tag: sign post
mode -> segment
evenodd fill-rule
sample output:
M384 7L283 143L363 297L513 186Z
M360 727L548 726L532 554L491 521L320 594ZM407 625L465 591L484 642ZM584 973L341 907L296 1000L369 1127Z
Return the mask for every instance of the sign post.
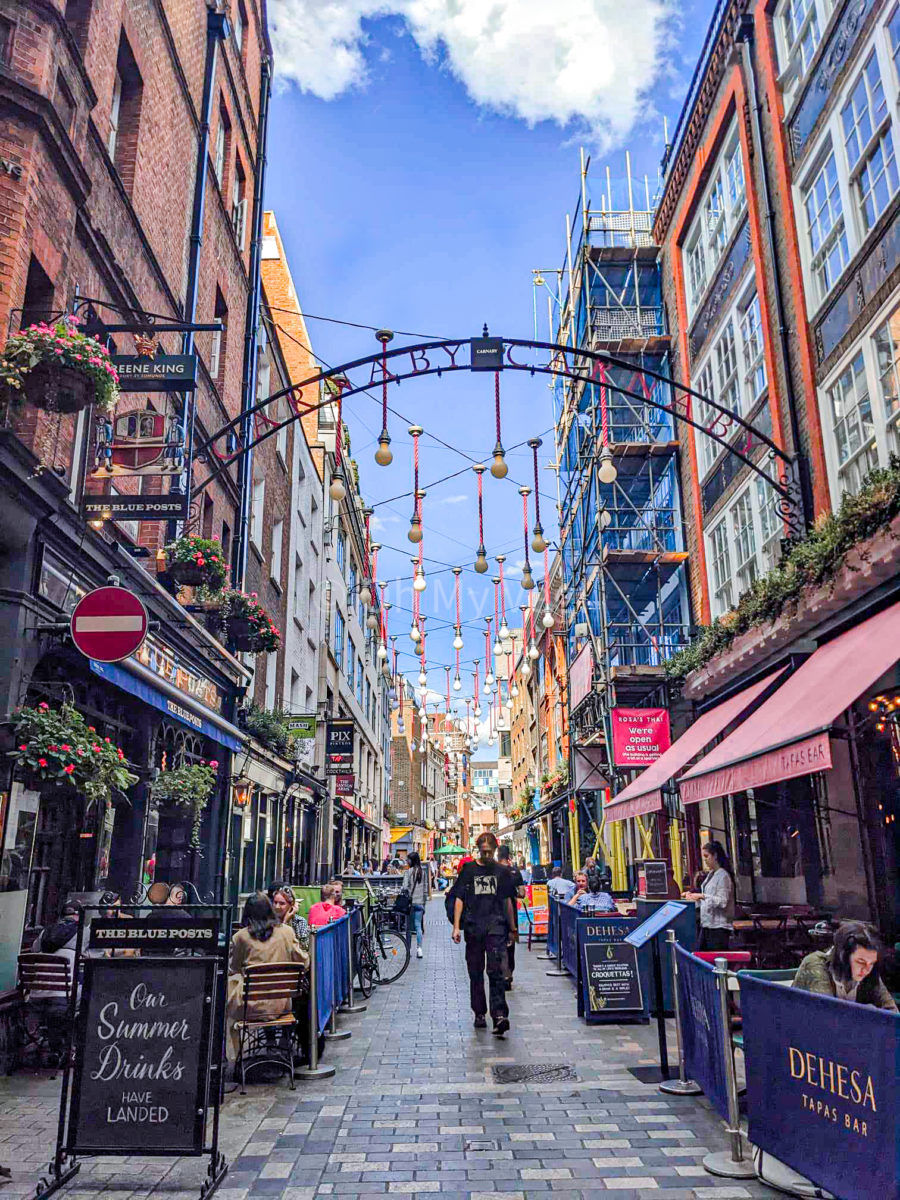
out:
M80 915L75 954L75 978L84 977L80 991L74 988L69 1003L69 1040L64 1059L56 1153L33 1198L43 1200L61 1187L80 1169L78 1155L210 1156L208 1171L200 1190L201 1200L208 1200L228 1171L218 1144L225 1031L225 987L232 912L227 905L184 905L173 920L164 921L139 906L122 905L114 919L100 906L85 906ZM86 957L87 946L102 957ZM128 951L132 957L114 957L118 951Z
M625 937L624 941L637 949L641 949L650 940L652 948L654 985L660 1059L660 1074L662 1082L670 1079L666 1033L661 961L659 942L656 935L669 926L688 907L682 903L671 901L663 905Z

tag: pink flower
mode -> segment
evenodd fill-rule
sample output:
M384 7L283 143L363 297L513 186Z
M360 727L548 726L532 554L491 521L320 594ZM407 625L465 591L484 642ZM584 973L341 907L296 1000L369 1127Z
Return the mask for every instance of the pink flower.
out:
M27 751L27 744L22 743L19 747L19 750L23 752Z
M91 732L96 732L96 728L93 726L89 726L88 729Z
M59 748L63 751L70 751L71 747L67 744L61 744Z
M84 756L85 752L83 749L79 748L75 751L78 756Z
M209 765L211 768L216 769L218 768L219 764L218 760L210 760Z
M68 774L72 774L74 772L75 768L74 764L70 763L64 767L64 772Z
M101 748L97 743L93 744L91 748L93 752L99 753L101 752Z
M110 739L111 738L108 737L104 738L104 742L107 744L112 744L110 743Z
M40 758L38 761L38 765L41 767L45 767L49 764L47 764L47 760L44 758Z
M47 711L49 709L49 705L45 702L39 702L38 708L43 711Z

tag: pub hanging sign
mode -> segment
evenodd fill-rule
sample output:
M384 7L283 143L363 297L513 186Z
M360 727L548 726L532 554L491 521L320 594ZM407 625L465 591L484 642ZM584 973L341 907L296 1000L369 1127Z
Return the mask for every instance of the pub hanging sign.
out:
M157 354L153 356L145 354L127 355L111 355L111 361L119 376L119 389L123 392L177 392L192 391L196 389L197 359L195 355L177 355Z

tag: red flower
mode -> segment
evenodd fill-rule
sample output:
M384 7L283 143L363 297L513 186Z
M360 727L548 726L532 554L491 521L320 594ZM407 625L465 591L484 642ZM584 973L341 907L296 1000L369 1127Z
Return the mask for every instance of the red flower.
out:
M19 747L19 750L23 752L27 751L27 744L22 743Z
M220 763L216 760L210 760L209 765L212 769L217 769Z
M47 711L49 709L49 705L45 702L39 702L38 708L43 711Z
M88 729L91 732L96 732L96 728L93 726L89 726Z
M61 744L60 747L61 750L66 752L70 751L71 747L67 744Z
M111 738L107 737L103 739L106 744L110 744L110 739Z
M75 768L74 764L70 763L64 767L64 772L68 774L72 774L74 772Z
M97 744L96 743L92 745L91 749L95 752L100 753L101 751L101 747Z
M50 744L47 748L51 751L56 751L58 748L56 744Z
M42 767L46 767L48 764L47 765L47 760L44 758L40 758L38 761L38 765Z
M124 755L121 749L118 749L117 753L118 755L119 761L124 760Z

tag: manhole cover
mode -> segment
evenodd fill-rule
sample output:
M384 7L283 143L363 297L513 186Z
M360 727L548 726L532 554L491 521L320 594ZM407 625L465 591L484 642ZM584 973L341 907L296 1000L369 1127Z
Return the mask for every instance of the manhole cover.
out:
M540 1082L549 1082L561 1080L573 1080L578 1078L574 1069L567 1064L559 1063L543 1063L541 1064L528 1064L494 1065L492 1069L494 1080L499 1083Z

